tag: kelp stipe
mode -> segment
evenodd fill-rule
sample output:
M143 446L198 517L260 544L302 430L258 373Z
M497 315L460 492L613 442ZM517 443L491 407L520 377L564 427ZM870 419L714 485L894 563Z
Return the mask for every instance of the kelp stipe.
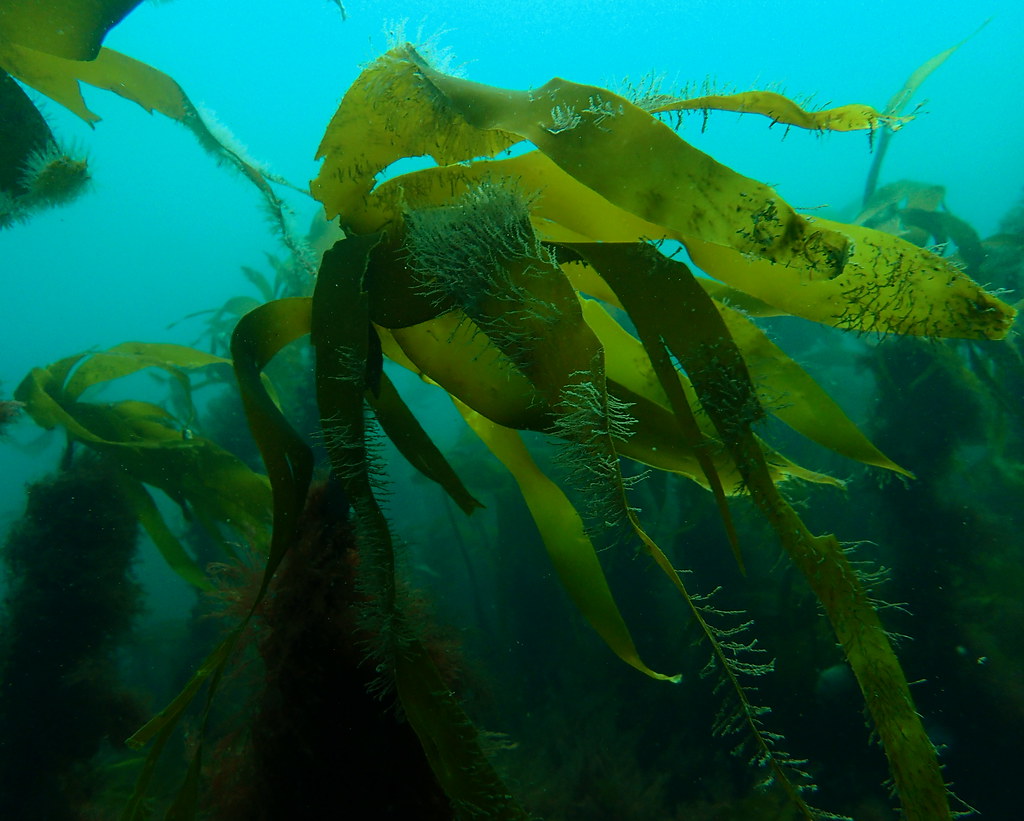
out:
M419 738L433 772L452 803L458 818L526 819L526 815L505 788L482 751L476 728L467 718L451 690L445 687L433 659L408 617L397 586L393 537L376 495L367 454L365 396L379 392L380 345L369 321L369 302L364 283L369 257L380 239L373 235L340 242L324 256L313 297L310 331L318 355L316 379L317 400L324 423L343 432L329 452L334 473L351 503L360 550L366 565L358 574L369 605L363 619L376 637L369 653L386 686L394 686L402 711ZM421 444L420 448L428 465L444 461L439 452Z

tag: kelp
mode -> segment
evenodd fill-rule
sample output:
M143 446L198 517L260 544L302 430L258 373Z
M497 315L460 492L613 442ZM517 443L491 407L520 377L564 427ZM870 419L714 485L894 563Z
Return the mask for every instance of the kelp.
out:
M858 331L1002 339L1012 322L1013 311L984 292L951 263L891 235L799 215L766 186L734 172L689 145L645 111L607 90L557 80L529 93L487 88L433 72L414 52L404 61L393 55L369 67L332 120L317 155L326 160L311 189L324 202L328 217L342 214L344 225L358 232L374 231L399 218L403 207L427 207L445 202L490 177L518 179L524 190L541 192L530 215L544 238L620 242L665 239L681 240L704 272L781 310L816 321ZM441 167L398 177L374 188L375 176L400 157L429 154ZM393 95L416 107L409 119L386 107L367 105L365 94ZM540 150L496 162L468 162L493 155L524 139ZM422 129L402 125L422 121Z
M0 231L24 220L37 210L70 202L84 191L90 178L85 157L73 155L59 144L45 120L19 85L7 72L0 68Z
M58 4L7 0L0 8L0 70L54 100L92 126L101 118L87 107L80 89L81 82L113 92L150 112L157 111L189 129L206 151L235 169L259 190L284 243L304 269L307 280L316 272L310 252L291 230L288 208L270 183L289 184L257 165L220 133L212 129L178 83L166 74L129 56L100 45L109 30L137 5L137 0L60 0ZM7 94L0 96L0 122L7 116ZM5 226L3 205L0 201L0 228ZM14 214L21 219L26 213L23 207Z
M951 818L947 788L869 587L834 536L811 534L780 489L787 478L842 484L787 460L754 432L769 413L836 454L909 476L873 444L807 374L745 316L789 314L856 331L998 340L1008 333L1016 312L942 257L878 230L799 215L768 186L737 173L685 142L652 111L606 89L556 79L531 92L494 88L440 73L404 45L369 66L344 97L320 144L321 172L310 188L345 233L324 255L312 296L273 299L241 317L232 336L231 359L249 425L267 467L267 480L252 476L154 405L129 401L102 406L80 400L85 388L149 367L161 367L188 393L187 372L227 361L170 346L133 346L69 358L30 374L16 396L43 427L64 426L73 439L117 459L137 485L139 517L172 562L182 563L143 486L159 485L208 524L242 521L272 503L273 529L261 584L247 617L215 648L178 697L130 740L133 746L154 742L124 819L144 817L144 794L159 755L187 707L206 688L198 742L169 818L193 818L197 814L204 732L225 666L294 539L313 471L313 450L288 422L268 387L263 369L284 346L309 333L317 356L312 382L332 473L350 504L360 548L361 629L374 638L368 654L382 691L392 689L460 818L525 818L485 756L478 732L443 681L403 601L394 540L379 498L384 480L374 438L387 435L413 467L440 486L468 514L479 504L385 373L385 357L449 393L464 419L515 478L568 596L607 645L626 663L656 680L678 681L642 661L594 549L594 537L637 545L662 571L693 617L725 705L713 724L717 734L739 734L738 750L787 796L800 818L836 817L808 805L809 776L765 722L767 708L753 703L750 680L771 669L744 622L694 590L643 526L621 459L688 476L712 492L738 566L744 569L744 550L731 523L731 497L749 496L817 597L861 688L906 818L916 821ZM77 81L110 88L188 125L204 141L209 132L177 84L149 67L104 49L88 64L7 44L0 56L88 120ZM863 106L810 113L785 98L763 95L690 101L696 107L740 108L805 128L844 130L899 124ZM561 483L540 472L518 434L528 429L556 441ZM437 166L383 180L394 161L430 155ZM663 252L663 240L681 243L709 280ZM267 185L263 174L226 148L257 185ZM521 142L526 152L498 158Z
M125 343L105 351L68 357L43 368L34 368L15 391L15 398L24 404L25 412L44 429L63 428L70 442L81 444L105 456L117 469L122 493L135 507L136 515L171 568L189 583L204 589L209 587L209 580L167 526L146 486L157 487L182 508L184 515L194 518L230 553L222 528L230 527L243 537L260 541L269 524L267 513L270 497L268 482L211 440L194 434L191 419L178 420L157 404L128 400L102 404L82 398L86 390L152 367L169 374L179 388L186 408L192 409L189 372L231 364L228 360L181 346L165 344Z
M776 748L742 679L765 668L748 657L715 608L685 588L678 574L640 525L617 462L636 440L649 453L686 449L689 473L714 491L727 530L731 530L727 499L731 493L749 493L818 597L862 688L907 818L950 817L945 784L895 655L860 576L834 537L810 534L777 486L787 473L752 430L768 410L836 453L906 474L867 440L802 369L769 342L742 314L714 300L714 290L650 245L652 240L678 240L703 270L764 306L849 330L992 339L1005 337L1016 313L944 259L880 231L800 216L768 187L740 175L690 146L644 108L605 89L556 80L528 93L489 87L439 73L406 46L370 65L343 100L318 149L324 164L311 189L350 236L337 247L385 232L370 250L364 279L367 332L385 354L453 394L465 416L515 474L546 543L567 588L582 611L592 602L573 589L573 570L561 557L594 526L633 536L664 570L687 602L711 651L711 662L737 703L717 725L721 731L743 730L753 745L752 759L780 781L804 817L814 817L800 793L807 784L798 763ZM503 428L542 430L562 441L571 485L581 494L585 511L540 509L535 477ZM878 128L887 118L851 107L804 123L813 128ZM728 101L777 119L798 109L766 96ZM430 155L438 166L381 181L379 177L395 160ZM624 308L637 332L633 336L577 290ZM644 670L625 643L592 616L591 622L625 661ZM493 159L522 140L535 147L514 158ZM365 373L367 361L346 351L347 371Z
M102 48L94 59L87 61L71 60L8 43L0 43L0 68L5 68L11 75L51 98L91 125L101 118L87 107L81 93L80 81L110 91L137 104L150 113L157 111L189 129L203 148L238 171L259 190L286 244L298 260L304 262L309 277L312 273L308 252L289 227L287 207L269 183L282 181L254 164L238 150L211 129L198 109L173 78L147 64L108 48Z
M927 60L916 69L888 102L884 110L886 117L899 118L925 80L964 44L975 36L987 25L991 18L982 23L975 31L953 46L944 50ZM892 136L893 130L883 130L866 179L863 197L863 203L866 208L876 189L880 173Z
M197 812L197 791L202 762L204 732L220 680L246 626L265 596L270 582L292 543L312 476L312 452L272 399L261 372L285 345L309 333L320 353L315 377L331 463L356 514L361 564L374 569L363 577L363 591L372 603L363 627L379 641L374 650L382 687L395 687L405 714L422 742L428 761L461 817L511 819L525 818L481 751L477 732L442 679L398 598L392 541L388 525L374 497L366 450L363 402L370 383L378 388L373 398L381 419L411 462L449 491L468 510L477 505L396 394L379 372L345 369L357 360L352 354L336 356L353 347L363 347L362 362L368 361L366 326L351 309L366 301L359 293L366 254L378 238L353 241L325 256L314 298L282 298L261 306L241 319L232 338L233 361L249 426L264 458L273 492L273 532L260 586L244 620L221 641L178 696L128 741L135 748L154 742L122 821L143 818L144 796L158 759L184 712L206 686L199 737L184 781L174 802L173 817L190 818ZM347 325L334 319L351 316Z
M14 79L28 59L25 55L38 54L45 60L49 54L76 61L95 59L106 33L138 4L139 0L100 0L93 2L78 0L60 0L54 3L39 3L22 0L4 0L0 5L0 230L26 219L36 210L69 202L83 191L89 178L85 158L72 156L58 144L45 119ZM38 75L37 80L46 85L53 79Z
M338 243L323 259L312 304L311 339L317 351L316 391L333 473L340 481L354 512L361 564L360 581L369 603L363 617L365 626L375 638L369 660L382 675L381 687L394 687L403 710L419 739L432 769L461 818L526 819L526 815L501 782L482 751L476 729L466 717L453 692L445 687L430 654L407 616L396 585L395 551L389 525L374 493L373 459L368 441L371 434L364 408L364 395L377 385L380 350L370 327L368 297L363 281L369 257L379 238L372 235ZM451 492L455 489L442 477L455 475L439 453L419 436L406 440L404 452L409 455L415 443L435 470L424 472ZM422 467L425 462L414 459L412 463Z
M206 687L206 695L201 713L201 726L185 777L168 817L183 819L195 818L198 808L198 790L203 758L205 733L215 695L228 664L246 628L266 594L270 582L293 539L312 475L313 461L311 449L289 425L272 398L263 379L262 370L280 349L309 332L310 299L292 298L266 303L240 319L231 340L232 362L250 429L264 460L272 493L273 528L261 583L244 618L215 647L175 698L126 741L135 750L152 743L138 778L135 789L121 816L122 821L139 821L147 817L146 793L160 756L185 712Z
M0 119L0 190L12 196L23 195L27 189L23 180L24 167L32 153L45 149L55 141L49 126L25 93L9 74L0 69L0 109L5 115Z
M916 245L937 247L945 256L950 240L956 247L957 257L949 257L955 262L959 262L970 276L977 277L985 260L986 252L976 231L965 221L950 212L944 205L945 187L911 180L899 180L881 187L874 192L857 218L856 223L899 235Z
M107 33L141 2L140 0L53 0L43 3L32 0L1 0L0 5L0 41L4 40L41 52L72 60L91 60L95 58Z
M866 105L855 104L820 110L808 110L789 98L777 92L762 90L727 94L709 94L696 97L676 98L669 95L658 94L640 101L641 107L653 114L692 110L706 111L710 110L729 111L742 114L755 113L772 120L772 125L780 124L818 131L847 131L872 130L884 126L896 131L912 118L889 114L883 114Z

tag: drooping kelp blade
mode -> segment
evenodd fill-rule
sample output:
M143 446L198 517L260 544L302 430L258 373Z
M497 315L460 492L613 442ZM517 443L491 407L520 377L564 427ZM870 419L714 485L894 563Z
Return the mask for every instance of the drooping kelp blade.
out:
M376 416L388 438L405 457L420 473L441 485L464 513L469 514L483 505L471 495L440 450L430 438L408 406L402 399L394 385L385 374L381 374L379 391L375 396L371 390L368 397Z
M263 458L273 495L273 530L270 555L259 595L263 595L270 580L294 536L296 526L304 505L313 470L313 456L310 447L291 426L268 392L262 378L263 369L283 347L309 333L312 300L305 298L289 298L266 303L243 317L236 326L231 343L232 358L249 427Z
M758 396L765 409L808 438L839 454L865 463L908 474L879 451L807 372L783 352L755 325L738 312L715 301L716 305L745 360ZM595 300L584 300L582 304L587 321L599 336L606 352L609 378L618 381L633 392L665 408L671 407L643 344L627 332ZM699 404L686 375L678 374L679 380L692 407ZM806 471L794 473L807 480L839 484L836 480ZM668 317L681 315L681 307L665 302L664 309ZM706 417L699 417L708 436L713 435L713 429ZM723 454L716 454L720 474L727 457ZM643 432L642 423L637 430Z
M212 589L212 585L205 573L188 553L184 547L168 526L153 499L143 484L129 474L124 474L121 478L121 490L130 501L136 516L159 551L166 564L188 582L201 589Z
M140 821L150 816L146 807L146 793L165 745L185 712L207 684L207 692L185 779L166 817L188 821L195 816L206 724L222 675L249 621L266 594L270 580L293 539L297 520L304 504L312 473L312 453L308 445L294 431L270 397L262 377L263 368L285 346L309 332L311 304L309 298L293 298L267 303L246 315L238 322L231 344L233 363L250 429L267 466L273 498L273 531L270 551L259 590L252 600L245 618L218 644L175 698L126 742L135 749L154 741L141 771L133 793L122 814L121 821Z
M415 369L488 418L507 427L518 429L543 429L544 413L539 394L526 377L501 358L500 354L473 322L460 313L451 312L428 322L390 331L399 351L388 353L393 358L402 355L413 363ZM387 351L387 336L381 334Z
M798 432L830 450L851 459L911 476L911 474L884 455L859 429L840 407L808 373L769 339L768 335L741 313L715 301L716 307L743 357L759 399L764 408Z
M576 607L613 651L629 665L655 679L677 682L679 677L654 672L641 659L631 636L612 595L592 542L585 532L583 521L562 490L539 469L516 432L495 424L466 406L457 402L458 407L467 423L509 471L517 483L539 531L552 563L563 585Z
M140 4L140 0L41 0L0 0L0 41L7 41L42 52L72 60L91 60L95 58L108 31L116 25L133 9Z

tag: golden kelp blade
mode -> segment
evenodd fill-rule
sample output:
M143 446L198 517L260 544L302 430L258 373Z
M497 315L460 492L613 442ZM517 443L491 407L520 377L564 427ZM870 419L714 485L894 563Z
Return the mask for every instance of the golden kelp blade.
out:
M110 91L136 103L150 112L157 111L187 127L206 150L235 168L259 189L280 230L283 241L311 277L316 273L304 247L294 236L284 213L284 205L267 181L283 182L254 165L240 152L211 131L195 106L174 79L143 62L104 47L94 59L86 61L69 60L0 40L0 68L64 106L91 125L101 119L86 106L79 85L80 81Z
M142 0L44 0L0 0L0 41L5 41L70 60L91 60L95 58L105 35L139 4Z
M592 543L585 531L582 519L562 490L540 470L530 455L517 432L494 423L455 399L457 407L467 423L515 479L539 531L552 563L565 589L580 612L617 656L631 666L652 678L677 683L680 676L668 676L651 670L641 659L612 594Z
M444 95L446 103L468 122L481 129L516 133L534 144L566 173L628 213L683 236L695 236L780 263L833 270L841 263L846 243L843 237L814 230L766 185L738 174L682 140L672 130L645 111L606 89L556 79L531 92L512 91L480 85L421 68L430 85Z
M389 358L402 364L411 363L411 369L426 376L466 404L496 423L512 428L540 430L544 425L544 407L539 393L526 377L500 357L500 353L472 321L459 312L452 312L412 327L391 330L390 334L381 333L382 345Z
M759 398L766 409L802 435L845 457L908 475L908 471L893 462L877 449L809 374L768 339L764 333L738 312L715 303L746 363ZM667 409L669 402L658 382L657 376L642 343L627 332L594 300L582 300L584 315L604 346L609 379L622 382L625 387ZM691 407L700 407L696 394L685 375L678 374ZM714 428L705 415L698 415L706 436L714 437ZM725 454L721 454L721 462L727 462Z
M84 389L151 367L164 369L178 382L190 404L187 371L227 362L223 359L181 346L127 343L104 352L69 357L44 368L35 368L23 381L14 395L42 428L62 427L70 438L113 459L124 473L120 484L135 508L136 514L171 568L191 583L204 588L209 584L205 575L171 533L143 483L161 488L172 500L187 508L215 539L223 540L220 525L229 525L254 538L266 527L269 490L265 477L255 473L234 456L202 436L183 437L179 422L158 405L133 401L100 404L80 401Z
M575 242L582 237L605 242L630 242L666 238L682 241L700 269L759 301L750 303L756 315L772 315L766 304L780 312L845 329L965 338L1003 338L1012 324L1015 309L985 291L953 264L924 249L881 231L832 222L817 217L800 219L824 232L844 238L845 249L842 269L818 268L798 259L785 266L701 236L689 236L640 218L616 206L570 175L539 151L509 159L422 170L386 181L373 192L378 218L395 218L405 200L419 207L440 202L482 180L509 176L526 189L541 191L531 208L538 233L554 242Z
M92 125L101 118L87 107L81 93L79 80L109 90L140 105L148 111L156 110L175 120L183 120L191 107L179 85L167 75L139 61L110 49L102 49L97 57L90 61L74 61L0 41L0 64L18 79L49 97Z
M769 91L751 91L732 94L720 94L681 99L659 95L640 104L652 114L685 110L719 110L740 113L755 113L770 118L773 124L780 123L810 130L853 131L860 130L873 130L883 125L895 130L912 118L885 115L866 105L855 104L815 111L806 110L795 102L781 94Z
M342 103L325 143L331 150L313 189L330 212L341 210L345 221L360 230L375 230L397 216L405 195L419 205L455 196L475 179L513 174L525 189L542 192L532 209L539 228L551 239L577 240L579 236L558 236L559 226L597 241L634 242L643 239L671 238L685 242L696 262L707 272L781 310L813 320L855 330L973 338L1002 338L1012 322L1014 311L935 255L885 234L800 216L768 187L735 172L689 145L648 113L608 90L556 80L531 92L504 90L451 77L430 69L411 49L398 49L368 70ZM400 155L430 154L440 162L460 162L490 155L515 139L510 134L529 140L542 151L498 162L475 162L407 174L383 185L364 203L376 173ZM430 114L426 121L378 113L388 105L373 94L398 89L405 95L394 100ZM351 144L365 145L356 125L360 116L376 124L370 148L346 148L339 141L349 135Z
M397 160L407 157L429 155L441 166L484 156L493 156L518 141L518 137L495 131L482 131L470 125L442 99L433 97L428 93L421 73L425 65L410 47L393 50L376 61L364 71L348 91L328 127L316 154L317 159L324 159L320 172L310 185L312 195L323 204L329 220L340 214L344 225L361 234L380 228L381 221L368 213L368 197L373 187L375 175Z
M497 353L471 321L457 314L448 314L420 325L392 330L377 328L385 355L432 385L437 385L484 417L505 427L543 431L545 424L544 404L526 378L497 357ZM631 437L615 446L622 456L657 469L678 473L708 488L708 484L694 451L678 439L675 420L659 387L648 384L650 363L639 342L608 317L614 328L593 315L601 309L592 300L583 301L585 318L604 346L609 393L631 405L630 414L638 421ZM763 443L776 482L791 477L810 482L843 486L838 479L795 465ZM742 479L728 454L717 449L712 456L727 493L742 492ZM694 392L685 382L688 396ZM627 343L619 334L636 344Z
M902 88L891 98L886 107L886 113L892 115L898 115L905 107L922 83L957 50L965 43L976 35L991 21L990 17L969 35L953 46L937 54L918 67L907 80Z
M834 452L863 463L891 470L912 478L912 474L889 459L870 441L818 383L797 363L776 346L760 328L741 313L716 301L715 306L721 315L747 366L759 399L764 408L799 433Z
M835 537L812 534L772 480L767 461L750 427L758 419L754 388L745 362L721 316L700 289L686 265L666 258L647 246L595 243L574 247L615 290L630 313L658 371L662 387L670 395L676 376L653 358L656 344L665 344L692 378L696 391L744 477L748 492L821 602L860 685L889 762L905 817L919 821L950 818L947 795L936 753L913 706L909 686L867 591ZM685 332L656 295L674 294L673 303L690 305ZM630 275L644 275L643 287L632 289Z
M1011 306L983 290L952 263L895 236L867 228L814 218L814 225L848 236L848 255L841 271L834 276L807 276L795 268L773 264L694 237L684 241L692 260L705 272L788 313L839 328L863 332L978 339L1003 339L1010 330L1017 312Z
M916 69L903 86L889 101L885 109L885 115L898 116L910 101L922 83L960 47L984 28L991 19L985 21L971 34L955 45L932 57ZM875 190L879 174L892 137L892 132L883 130L865 183L864 202L866 203Z

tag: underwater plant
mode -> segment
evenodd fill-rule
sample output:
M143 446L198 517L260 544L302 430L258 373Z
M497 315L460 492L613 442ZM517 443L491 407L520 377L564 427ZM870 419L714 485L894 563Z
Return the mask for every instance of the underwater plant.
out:
M142 703L119 682L118 646L124 641L142 607L141 587L131 576L139 530L130 495L118 491L117 467L95 454L85 453L58 474L35 483L28 490L26 510L12 528L0 556L7 585L0 614L0 802L5 818L67 820L82 819L81 809L95 799L100 779L93 758L104 747L122 748L125 735L146 715Z
M268 524L269 489L265 479L245 466L240 460L209 439L195 433L190 373L230 365L226 359L182 346L167 344L124 343L108 350L66 357L44 368L34 368L15 391L15 399L36 424L45 429L63 428L69 441L64 462L70 463L75 448L89 448L117 468L113 472L120 493L130 500L134 513L170 567L188 582L201 588L209 588L209 579L167 525L147 485L162 490L188 517L192 517L230 554L224 528L258 543ZM82 396L87 390L151 368L167 373L180 396L185 418L178 418L156 403L128 400L109 403L94 402Z
M147 64L102 45L105 36L142 0L62 0L58 3L42 3L31 0L3 0L0 9L0 230L29 218L34 209L68 202L80 193L89 178L86 161L60 147L43 116L17 82L42 93L92 126L102 119L87 106L81 91L81 82L110 91L137 104L149 113L157 111L187 128L203 148L220 163L235 170L259 190L270 219L308 281L316 271L310 252L291 228L291 211L271 185L291 185L286 181L257 166L209 114L205 116L173 78Z
M945 258L880 230L800 215L769 187L729 169L685 142L660 117L682 111L721 109L757 114L794 127L837 131L897 128L905 119L860 105L808 112L783 96L763 91L685 99L657 93L633 100L604 88L557 80L528 92L479 85L435 70L410 46L400 46L370 65L346 94L321 143L322 170L310 189L346 235L323 254L312 294L275 298L241 316L232 335L231 359L251 430L263 454L270 486L152 405L128 402L106 407L79 401L84 387L153 364L171 372L229 363L182 349L146 350L137 344L33 371L15 396L43 427L63 426L73 439L112 457L142 492L152 483L193 507L216 529L242 512L256 528L272 506L273 528L262 582L244 618L211 653L178 697L129 741L154 746L124 818L141 818L154 763L187 708L207 685L194 754L170 816L190 818L199 813L205 729L219 683L250 622L300 539L315 460L311 444L288 423L264 369L290 343L309 334L317 357L308 391L315 396L332 477L349 507L359 563L360 622L375 690L392 693L458 817L525 818L527 813L493 770L480 736L445 681L403 593L375 446L381 434L468 514L480 505L404 400L385 369L385 358L449 394L466 423L514 478L569 598L614 654L655 681L678 682L678 673L653 669L642 659L595 550L597 538L648 555L684 603L699 633L722 704L713 733L737 737L737 748L802 818L836 817L808 803L812 779L767 723L768 708L754 702L752 679L771 669L746 620L695 589L650 534L630 492L639 476L623 469L623 460L691 479L711 491L739 569L748 564L732 518L732 497L746 497L755 505L818 600L861 690L906 819L951 818L950 794L875 601L874 577L857 566L834 536L813 534L782 491L788 479L842 485L787 459L756 434L769 415L837 454L897 474L910 474L872 444L808 374L769 340L751 318L787 314L853 332L996 340L1006 337L1016 312ZM101 85L123 70L141 102L204 132L180 88L160 73L103 49L93 61L68 67L62 101L75 111L78 78ZM519 432L532 431L558 442L563 474L556 482L537 465ZM154 521L143 518L154 538L197 585L206 579ZM432 168L383 179L393 162L423 155L435 160ZM707 276L695 276L682 251Z
M141 0L104 0L88 3L71 1L58 4L6 0L0 6L0 230L26 219L37 209L70 202L83 191L89 178L86 160L61 148L42 114L16 82L17 78L35 86L45 93L62 88L61 67L74 62L95 60L99 53L103 37Z
M331 395L321 384L321 411L336 440L332 461L339 477L362 470L356 397L339 397L337 385L351 383L371 401L383 382L377 350L436 383L457 399L468 422L517 478L569 595L610 646L627 662L656 677L639 659L591 553L586 527L618 527L653 557L688 603L735 704L720 717L720 730L740 729L753 739L752 759L785 785L808 818L798 766L775 747L741 681L762 669L711 605L687 590L681 577L642 527L619 469L620 455L692 477L713 489L728 530L728 494L747 492L818 596L862 688L907 818L941 818L950 814L939 767L867 588L833 537L812 535L778 489L777 481L798 471L757 440L752 428L768 411L833 450L891 470L901 471L865 440L800 369L772 346L710 281L695 278L685 264L660 253L653 243L675 239L707 274L777 310L850 330L996 339L1005 335L1015 312L977 287L956 267L915 246L877 231L799 216L767 187L741 176L692 148L653 115L714 102L658 99L646 110L607 90L557 80L528 93L493 88L440 74L409 48L399 48L372 65L347 93L320 147L325 163L312 189L350 235L324 257L311 321L320 371L336 369ZM540 430L564 440L572 480L590 501L581 516L537 476L511 428ZM361 298L366 318L343 337L336 324L318 341L316 297L327 288L348 290L346 325ZM814 128L876 128L884 117L862 106L815 113ZM400 157L429 154L438 166L376 183L374 176ZM799 125L776 101L742 95L729 104ZM352 479L349 491L360 518L373 522L373 509L359 511L367 480ZM633 336L590 296L626 311L637 333ZM536 149L505 159L490 159L525 139Z
M728 505L729 495L748 494L816 594L858 681L907 819L951 818L947 787L872 597L871 577L857 570L836 538L811 534L777 486L788 476L836 482L791 464L755 436L753 426L769 412L836 453L906 474L872 445L803 371L769 342L733 303L767 314L783 312L854 331L997 339L1007 334L1015 312L944 259L895 237L871 229L800 216L766 186L739 175L686 144L654 115L690 107L738 107L796 125L837 129L878 128L887 119L863 105L812 113L761 95L740 95L727 101L659 99L645 109L605 89L556 80L529 93L493 88L439 73L408 46L395 49L369 67L348 91L320 146L325 165L311 188L347 233L323 258L313 298L271 301L241 319L231 349L251 426L262 449L274 491L275 525L266 579L283 560L308 485L313 457L267 395L258 374L281 346L309 332L317 352L316 389L332 470L352 505L368 613L378 639L370 658L394 690L452 803L468 816L519 817L500 796L476 790L468 763L481 760L472 738L450 733L458 711L448 692L422 684L438 679L396 596L394 546L378 497L372 439L376 423L410 461L468 512L476 503L400 398L381 365L384 355L449 392L469 425L515 477L570 599L620 658L653 678L675 680L642 662L594 553L591 534L607 528L650 555L685 600L700 631L727 702L715 724L719 734L740 733L751 761L782 787L803 818L828 816L805 801L808 778L763 723L766 709L751 702L747 679L768 670L751 639L705 596L694 593L642 526L620 469L621 456L689 477L711 488L742 568ZM532 429L561 439L570 480L585 501L581 511L534 464L515 429ZM438 166L377 182L376 176L397 159L430 155ZM699 278L656 246L665 240L680 242L710 279ZM184 706L181 699L135 737L136 744L165 732ZM226 641L183 694L185 700L219 669L231 647ZM601 303L624 310L637 334L616 320ZM535 148L503 159L491 159L524 140Z
M254 635L245 642L259 653L259 678L240 699L252 717L233 723L212 757L203 805L220 821L319 818L343 795L345 811L355 817L450 819L453 811L431 770L409 725L382 709L372 686L378 674L364 662L364 647L374 639L360 628L362 596L357 580L360 553L347 518L347 504L333 480L312 485L294 542L249 626ZM250 604L244 593L256 591L260 578L257 565L244 585L228 582L222 589L232 609L225 617L243 618ZM427 642L447 687L455 687L450 651L437 639ZM225 574L237 573L237 567L225 566Z
M15 81L0 68L0 153L0 230L26 218L35 209L67 203L83 192L89 177L86 161L69 153L60 147L42 116Z

